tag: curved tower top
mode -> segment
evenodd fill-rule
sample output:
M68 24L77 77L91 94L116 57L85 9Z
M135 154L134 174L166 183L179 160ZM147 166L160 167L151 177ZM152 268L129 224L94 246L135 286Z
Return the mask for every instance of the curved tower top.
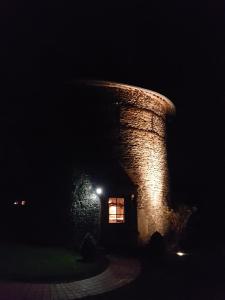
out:
M157 110L158 114L164 115L165 114L175 114L175 107L171 100L159 93L148 89L127 84L110 81L100 80L76 80L75 83L91 86L99 87L113 90L113 93L120 93L120 101L121 97L125 99L126 97L126 102L131 104L142 109Z

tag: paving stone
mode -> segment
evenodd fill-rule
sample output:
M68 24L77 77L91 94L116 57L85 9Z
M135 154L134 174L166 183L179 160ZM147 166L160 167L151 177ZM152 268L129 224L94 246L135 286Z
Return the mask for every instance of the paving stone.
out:
M0 282L0 300L70 300L79 299L85 297L104 293L120 287L129 283L134 280L139 275L141 270L139 261L135 259L110 256L109 259L110 263L108 268L102 273L91 278L67 283L48 284L12 282Z

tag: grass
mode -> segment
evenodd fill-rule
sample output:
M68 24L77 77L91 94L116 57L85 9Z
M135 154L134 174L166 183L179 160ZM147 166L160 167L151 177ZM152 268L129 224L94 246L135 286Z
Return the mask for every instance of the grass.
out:
M65 281L78 280L90 277L102 272L107 266L107 260L103 257L98 257L92 262L84 262L79 254L64 248L58 247L49 247L32 245L12 244L2 244L0 247L0 278L4 280L36 281L37 282L60 282Z

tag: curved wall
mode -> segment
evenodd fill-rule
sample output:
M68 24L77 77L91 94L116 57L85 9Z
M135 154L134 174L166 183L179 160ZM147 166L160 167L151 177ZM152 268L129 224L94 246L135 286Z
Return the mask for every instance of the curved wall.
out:
M169 225L168 192L169 192L167 159L166 146L166 116L175 112L175 108L171 101L165 97L155 92L148 90L123 84L101 81L84 81L85 85L94 87L99 91L104 93L105 97L109 97L118 108L118 115L119 123L114 145L117 152L119 161L130 178L137 188L137 216L139 239L141 243L146 243L155 231L159 231L162 235L166 233Z

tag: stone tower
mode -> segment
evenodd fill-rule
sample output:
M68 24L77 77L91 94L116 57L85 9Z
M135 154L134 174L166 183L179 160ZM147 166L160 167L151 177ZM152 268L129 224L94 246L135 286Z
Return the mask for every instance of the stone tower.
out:
M139 238L139 242L143 244L148 241L152 234L157 231L164 235L168 229L169 223L168 194L169 195L167 158L166 143L166 120L167 116L175 112L175 108L172 102L161 94L145 89L124 84L104 81L87 81L82 82L89 87L91 86L111 99L118 107L118 112L119 126L117 143L115 142L119 155L119 161L126 173L137 188L137 222Z

